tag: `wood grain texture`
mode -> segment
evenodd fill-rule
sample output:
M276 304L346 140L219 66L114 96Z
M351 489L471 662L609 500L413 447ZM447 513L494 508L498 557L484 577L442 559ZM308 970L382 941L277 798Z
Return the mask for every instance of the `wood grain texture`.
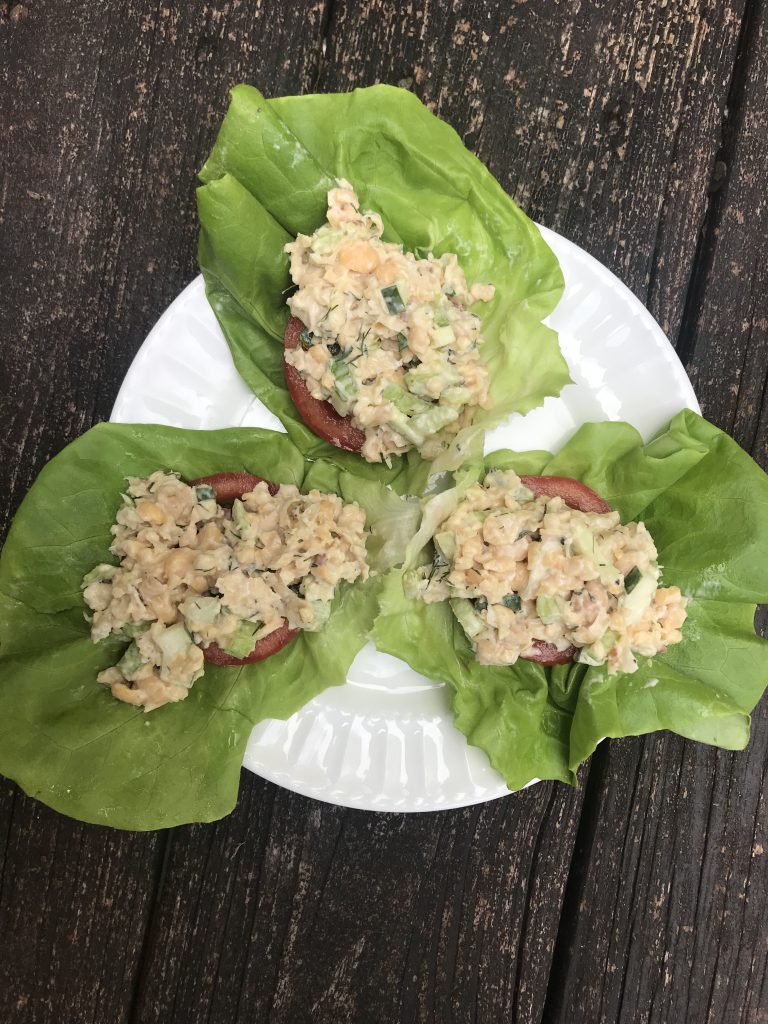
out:
M572 879L574 917L563 926L557 968L559 985L550 987L548 1018L554 1021L624 1022L681 1020L691 1024L749 1024L768 1020L768 931L764 925L768 887L765 790L768 759L768 703L765 698L754 715L750 745L742 754L717 751L670 736L615 743L594 758L591 776L594 827L586 830L583 877ZM765 2L750 4L728 104L729 114L719 159L727 175L712 205L702 238L695 282L680 343L705 414L735 436L765 468L768 464L766 385L768 378L768 293L766 286L768 207L765 190L768 144L764 128L768 114L768 25ZM761 635L768 635L764 610L759 617ZM595 907L599 908L600 928L595 928Z
M564 787L546 784L520 795L462 811L418 815L366 814L312 802L245 776L236 813L216 825L175 830L165 886L158 906L136 1018L142 1022L263 1021L297 1024L348 1021L457 1021L538 1020L577 810L580 796Z
M0 467L9 496L0 531L44 460L96 419L106 418L123 374L152 321L195 272L194 179L237 80L253 81L267 93L346 88L379 80L410 86L451 123L530 213L596 253L645 300L681 347L708 412L765 460L765 99L765 3L739 0L514 1L278 3L235 0L176 5L156 0L63 1L55 8L31 1L0 6L0 141L0 255L8 272L0 299L3 437ZM600 748L585 794L550 784L487 806L432 815L371 815L312 803L245 774L237 810L223 822L175 830L170 836L115 835L59 818L3 783L0 797L0 1021L87 1022L465 1022L768 1021L765 975L765 712L759 713L750 750L734 756L663 736ZM723 125L741 29L742 52Z
M141 951L159 869L158 836L126 834L73 822L29 799L13 797L7 784L0 798L0 811L6 832L0 879L0 1021L45 1024L58 1020L96 1024L126 1021L131 994L138 978Z
M197 272L195 195L196 177L220 122L229 88L241 80L259 81L267 92L289 92L308 87L319 57L323 3L223 2L175 5L147 0L93 3L65 0L52 12L44 3L16 4L0 21L0 35L7 85L2 98L0 133L13 156L5 162L0 197L0 248L5 266L14 268L0 310L6 392L3 398L3 472L10 499L0 522L0 532L44 461L98 419L107 419L121 379L152 323L167 304Z
M698 274L691 310L691 321L681 337L687 368L706 415L729 433L768 470L768 403L766 399L766 380L768 376L768 191L765 184L768 165L768 93L768 7L764 0L753 2L742 42L722 148L717 160L723 181L713 200L712 215L702 240Z
M635 0L619 3L465 0L444 5L433 0L411 0L406 9L391 0L374 0L363 8L351 0L335 4L320 85L329 91L380 80L412 87L432 109L451 122L507 190L531 216L583 246L616 273L649 307L669 335L677 335L699 232L708 207L708 196L744 5L743 0Z
M149 328L165 306L196 273L195 175L212 141L231 86L253 76L275 92L293 91L308 85L320 54L322 3L224 2L179 5L151 2L106 3L64 2L52 6L31 2L0 5L0 147L0 259L4 277L0 293L0 475L0 537L4 536L14 510L43 463L96 420L107 418L121 378ZM117 1022L127 1020L158 874L159 845L157 837L119 835L71 822L44 809L2 779L2 837L7 836L0 904L0 1021L7 1022Z

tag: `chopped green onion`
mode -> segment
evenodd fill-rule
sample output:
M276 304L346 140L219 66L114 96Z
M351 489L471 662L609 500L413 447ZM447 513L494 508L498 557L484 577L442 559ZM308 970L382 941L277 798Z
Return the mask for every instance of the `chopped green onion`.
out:
M314 343L314 333L307 328L303 329L300 334L300 339L301 347L305 350L309 349Z
M398 350L401 351L405 349L408 345L408 341L407 337L403 332L399 332L396 336L396 338L398 345Z
M624 585L626 593L630 593L635 587L639 581L642 575L638 567L636 565L628 572L624 578Z
M205 484L195 485L196 501L201 502L215 499L216 495L214 489L209 485Z
M511 610L516 613L521 611L522 603L519 594L515 593L512 593L505 596L502 601L503 606Z
M405 306L398 288L395 284L381 289L381 293L389 312L393 314L398 314L404 312Z

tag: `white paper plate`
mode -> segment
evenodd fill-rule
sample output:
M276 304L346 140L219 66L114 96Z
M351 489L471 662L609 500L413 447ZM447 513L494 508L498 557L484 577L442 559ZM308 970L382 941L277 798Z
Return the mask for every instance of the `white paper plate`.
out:
M267 721L254 728L244 759L245 767L276 783L309 796L350 807L397 811L421 811L463 806L508 794L507 787L480 750L472 748L454 727L445 686L420 676L399 660L377 652L370 645L355 658L347 685L328 689L286 721ZM584 421L627 420L648 438L684 406L699 411L693 389L675 353L657 323L637 299L614 275L581 249L548 229L541 231L559 259L567 282L564 297L547 322L557 331L574 383L526 417L515 416L488 435L486 451L500 448L557 450ZM283 430L279 421L257 401L236 372L225 341L205 297L202 277L198 277L178 296L153 328L129 369L114 406L111 419L118 422L152 422L197 429L249 425Z

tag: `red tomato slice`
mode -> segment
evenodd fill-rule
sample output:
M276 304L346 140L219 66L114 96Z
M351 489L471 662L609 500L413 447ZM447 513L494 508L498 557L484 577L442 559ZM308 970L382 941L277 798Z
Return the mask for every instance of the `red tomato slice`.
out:
M278 652L294 639L299 630L289 628L287 621L283 619L283 624L271 633L257 641L253 650L246 658L240 659L234 658L214 643L203 649L204 659L207 663L224 666L237 666L261 661ZM205 484L213 488L218 503L222 505L231 505L234 500L251 491L259 483L263 482L267 483L270 494L275 495L280 485L255 475L243 472L222 472L190 481L190 486Z
M585 512L598 513L606 513L612 511L610 505L599 495L584 484L572 478L555 476L526 476L521 476L521 480L536 496L561 497L569 507ZM534 643L536 654L527 656L526 660L532 660L548 666L568 663L573 661L578 649L572 646L561 652L554 645L537 639Z
M353 425L351 417L341 417L329 402L314 398L310 393L304 380L298 370L284 361L284 371L287 387L298 412L305 424L318 436L340 449L357 453L361 452L365 439L365 433ZM286 349L295 349L299 344L300 333L304 330L304 325L298 318L292 317L288 320L284 336L284 345Z
M572 478L556 476L522 476L521 480L536 496L561 497L569 507L583 512L598 513L608 513L612 510L609 504L598 494L581 482Z
M231 656L214 643L203 649L204 658L207 663L222 666L238 666L261 661L277 653L290 643L298 634L299 630L290 628L284 619L283 624L271 633L257 641L253 650L246 658L238 659Z
M200 478L190 481L190 486L201 485L207 485L213 488L218 503L222 505L231 505L234 500L251 491L259 483L263 482L267 483L270 495L275 495L279 489L279 484L267 481L258 476L243 472L223 472Z

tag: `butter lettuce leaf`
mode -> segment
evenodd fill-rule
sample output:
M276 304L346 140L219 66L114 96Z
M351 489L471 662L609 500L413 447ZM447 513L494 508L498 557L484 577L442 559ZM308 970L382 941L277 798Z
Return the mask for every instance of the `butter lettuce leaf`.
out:
M509 668L480 666L472 659L468 643L446 604L427 606L402 595L402 569L391 572L381 598L382 611L373 630L378 649L404 657L417 671L450 684L457 724L471 742L482 748L513 790L534 778L573 778L578 767L604 738L638 735L661 729L729 749L742 749L749 740L750 714L768 683L768 644L754 633L755 604L768 601L768 478L734 440L693 412L685 410L648 444L626 423L585 424L554 458L542 453L495 452L485 459L485 465L528 473L577 477L605 497L626 521L643 520L656 542L665 585L677 584L690 600L682 641L652 659L640 659L637 673L609 675L604 667L562 666L550 669L521 661ZM419 543L426 545L437 524L427 504ZM459 488L482 474L478 464L466 469ZM409 563L419 560L419 551L409 551Z
M229 344L237 370L263 403L280 418L299 449L353 471L360 457L338 451L309 432L294 409L282 377L282 338L288 315L284 294L291 286L284 244L298 233L311 233L325 220L327 191L343 176L357 189L362 207L382 214L386 238L420 255L456 252L469 281L495 284L495 300L475 306L483 324L483 356L490 369L493 409L477 413L474 423L435 465L439 469L456 468L468 452L481 452L482 433L514 412L525 413L559 392L570 379L554 332L541 323L562 295L563 279L557 260L534 225L511 200L483 164L464 147L458 135L406 90L380 85L343 94L313 95L267 100L252 86L236 86L218 138L201 174L198 204L201 227L199 257L210 301ZM427 480L418 455L394 459L392 468L368 467L373 474L390 479L398 490L417 493Z
M0 772L17 781L27 793L71 817L121 828L144 830L221 817L235 805L244 749L254 723L266 718L286 718L327 686L344 684L352 659L365 642L377 610L380 578L341 587L326 626L318 633L301 632L291 644L264 662L237 668L208 666L185 700L147 713L117 701L95 680L98 672L116 661L127 644L113 640L91 644L79 582L86 572L100 562L115 560L109 553L110 531L127 475L144 476L157 469L175 470L187 479L222 471L245 471L307 490L343 491L353 500L357 482L335 466L306 461L287 436L264 430L238 429L204 432L157 426L99 425L66 448L44 468L18 511L0 558ZM371 557L383 571L402 558L405 545L397 515L414 516L394 494L378 483L366 481L361 493L372 533Z

